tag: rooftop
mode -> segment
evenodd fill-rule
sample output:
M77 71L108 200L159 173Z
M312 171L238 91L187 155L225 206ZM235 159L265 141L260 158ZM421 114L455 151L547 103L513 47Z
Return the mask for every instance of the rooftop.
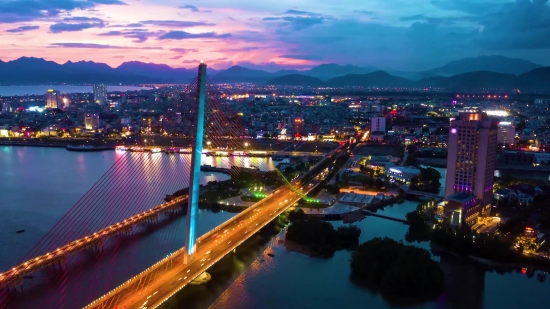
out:
M447 200L450 200L455 201L461 203L465 203L470 201L471 200L476 198L475 194L463 192L459 192L457 193L456 193L447 197Z
M390 170L395 173L417 174L420 173L420 169L410 166L394 166L396 167L391 167Z
M372 195L363 194L351 193L345 193L340 199L339 201L342 202L355 203L370 204L374 198L374 196Z

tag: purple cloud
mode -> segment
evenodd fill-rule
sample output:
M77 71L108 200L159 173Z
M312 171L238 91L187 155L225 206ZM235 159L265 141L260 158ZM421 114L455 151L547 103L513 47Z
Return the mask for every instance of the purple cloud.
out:
M126 49L147 50L161 50L164 48L160 47L141 47L119 46L109 45L90 43L54 43L49 45L49 47L54 48L64 47L65 48L76 48L99 49Z
M200 50L196 49L179 48L173 48L169 50L175 52L182 54L186 54L192 52L197 52Z
M182 40L186 39L209 38L227 38L231 36L232 35L228 33L220 34L214 32L196 33L191 33L183 31L170 31L158 37L161 40Z
M150 37L152 37L156 36L164 32L154 32L148 31L145 29L124 29L126 30L117 31L119 30L110 31L103 33L99 34L99 36L121 36L127 38L131 38L136 39L133 41L139 43L147 41Z
M95 28L102 28L105 26L105 22L99 18L81 17L69 17L62 20L65 22L62 22L50 25L49 29L51 33L70 32L81 31L86 29Z
M185 5L183 6L179 6L180 9L186 9L191 11L192 12L199 12L208 13L213 11L207 10L201 10L196 7L197 6L191 5Z
M59 16L61 12L68 12L76 10L86 10L91 9L98 5L121 5L126 3L118 0L32 0L22 0L6 1L2 0L0 3L0 23L12 23L46 19L55 16Z
M141 21L142 24L153 25L165 27L171 27L184 28L202 26L215 26L215 24L202 21L198 22L192 21L187 21L165 20L148 20L146 21Z
M21 26L13 29L9 29L5 31L7 32L14 33L19 33L34 30L41 28L38 26Z

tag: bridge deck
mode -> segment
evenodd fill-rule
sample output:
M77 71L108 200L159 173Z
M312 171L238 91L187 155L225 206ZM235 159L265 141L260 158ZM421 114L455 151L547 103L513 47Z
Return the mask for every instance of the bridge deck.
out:
M92 234L75 240L62 247L24 262L14 267L10 270L4 273L0 274L0 288L16 282L20 282L24 277L52 264L64 260L69 255L84 250L89 247L100 244L104 239L121 232L130 230L136 225L155 218L161 213L168 211L177 207L188 198L186 195L172 200L166 203L160 204L148 210L133 216L122 221L106 227Z
M188 263L184 265L185 248L180 249L174 253L85 307L85 309L115 308L141 308L145 306L149 308L156 308L174 294L180 290L226 255L286 210L294 203L301 199L303 195L286 188L271 197L261 202L232 218L214 230L197 239L197 251Z

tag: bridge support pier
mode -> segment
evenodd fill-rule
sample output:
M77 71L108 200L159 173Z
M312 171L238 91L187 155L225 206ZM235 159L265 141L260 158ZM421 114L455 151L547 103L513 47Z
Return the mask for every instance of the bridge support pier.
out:
M197 109L195 128L195 139L192 145L191 170L188 198L188 204L186 220L186 239L185 246L187 249L184 258L184 263L188 263L191 256L195 253L196 247L196 233L195 229L196 221L196 215L198 211L198 207L200 190L200 177L201 161L203 146L204 122L206 99L206 83L207 77L206 73L207 65L201 62L198 69L196 101L196 111Z

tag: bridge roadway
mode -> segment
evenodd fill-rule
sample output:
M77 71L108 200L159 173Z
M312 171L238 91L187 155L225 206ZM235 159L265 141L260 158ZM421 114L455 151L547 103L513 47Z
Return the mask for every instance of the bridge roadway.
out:
M61 263L69 255L79 251L84 250L89 247L100 245L104 239L121 232L131 232L135 225L157 219L159 214L175 209L183 202L187 201L187 196L183 196L162 204L160 204L146 211L137 214L122 221L106 227L92 234L73 241L53 251L36 257L30 260L24 262L14 267L9 271L0 274L0 288L12 284L16 285L22 282L23 277L33 273L43 268L56 263Z
M156 308L189 283L263 227L289 208L294 203L298 201L314 187L306 185L307 190L299 194L295 190L285 187L262 201L242 212L213 230L197 239L197 250L188 263L184 265L185 248L181 248L168 257L162 260L85 307L85 309L105 309L109 308L148 309Z

